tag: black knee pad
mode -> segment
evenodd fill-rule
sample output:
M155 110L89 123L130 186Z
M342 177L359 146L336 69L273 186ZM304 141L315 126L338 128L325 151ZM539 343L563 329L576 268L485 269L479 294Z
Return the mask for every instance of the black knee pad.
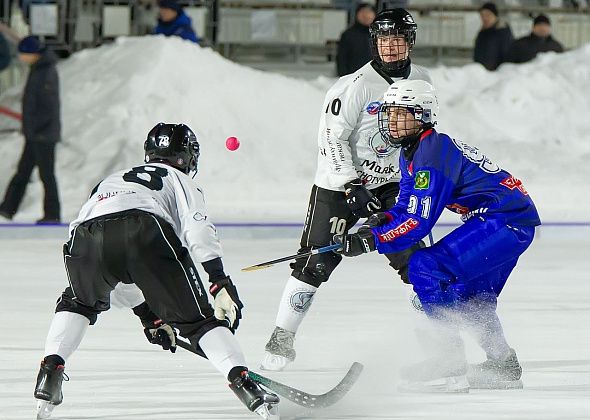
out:
M425 247L424 241L419 241L419 242L410 247L400 252L395 253L385 254L389 261L390 261L389 265L396 270L399 270L408 266L410 257L418 250Z
M199 344L200 339L207 333L213 329L219 327L226 328L231 331L228 327L226 322L219 320L213 316L212 316L193 324L185 324L181 325L175 324L173 325L178 328L181 336L187 338L196 349L201 351Z
M73 297L68 293L69 287L57 301L56 308L55 312L70 312L77 313L84 316L89 319L90 325L94 325L96 323L98 314L103 311L82 305L75 301Z
M334 270L342 260L342 256L333 252L328 252L320 254L314 255L308 258L302 258L289 265L293 269L292 276L306 283L315 287L319 287L322 283L327 281Z

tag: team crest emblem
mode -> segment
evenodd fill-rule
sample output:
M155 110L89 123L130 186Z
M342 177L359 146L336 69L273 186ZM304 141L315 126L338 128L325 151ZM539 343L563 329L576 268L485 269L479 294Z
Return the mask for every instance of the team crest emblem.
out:
M429 188L430 180L430 172L428 171L417 171L415 177L415 183L414 188L416 189L425 190Z
M384 141L382 135L378 131L372 135L370 139L369 144L379 158L384 158L390 156L396 149L388 143Z
M368 104L366 108L367 113L371 115L376 115L378 112L381 105L381 103L377 101L373 101Z
M300 291L293 294L290 299L291 307L297 312L301 313L305 313L308 309L316 292Z
M169 136L165 135L160 135L158 138L158 147L164 148L162 147L167 147L170 145L170 141Z

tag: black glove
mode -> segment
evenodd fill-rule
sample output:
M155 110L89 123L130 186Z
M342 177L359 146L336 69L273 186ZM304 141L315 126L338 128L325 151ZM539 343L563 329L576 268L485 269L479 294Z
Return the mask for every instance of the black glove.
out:
M344 185L345 188L346 202L348 206L354 215L360 218L366 218L381 208L381 202L365 187L360 179L356 179L349 182Z
M392 221L393 219L389 213L379 212L380 213L375 213L369 216L363 224L361 228L373 228L381 226L386 224Z
M228 325L233 332L239 327L239 321L242 317L241 312L244 306L240 300L235 286L228 275L211 283L210 290L211 295L214 297L214 313L216 318L222 321L227 321Z
M348 257L352 257L371 252L376 249L373 233L369 228L361 228L356 233L350 234L335 234L333 239L336 244L342 244L342 250L336 251Z
M146 302L143 303L133 308L133 312L139 317L144 327L144 334L150 343L162 346L164 350L170 350L173 354L176 350L176 332L172 327L164 322L156 315L150 309Z
M398 253L386 254L386 256L390 261L389 265L397 271L400 277L405 284L410 284L408 273L408 268L409 260L413 253L422 248L426 246L423 241L419 241L419 242L413 245L413 246Z
M176 332L172 327L161 320L159 319L152 322L142 322L144 329L144 333L149 342L153 344L160 345L165 350L169 350L174 354L176 350Z

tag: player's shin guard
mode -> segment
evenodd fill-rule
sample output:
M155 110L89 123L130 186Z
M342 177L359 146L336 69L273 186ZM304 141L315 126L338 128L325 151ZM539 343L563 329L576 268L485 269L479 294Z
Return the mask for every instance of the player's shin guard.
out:
M275 394L267 391L249 377L247 368L238 366L233 368L228 377L230 381L230 387L243 404L251 411L256 413L265 419L270 419L278 415L277 407L276 406L279 402L279 397Z
M280 302L279 309L276 320L276 327L265 347L265 355L261 365L261 369L275 371L283 370L288 364L294 361L296 354L294 347L295 334L299 327L312 303L317 288L299 280L294 277L290 277L286 285Z
M297 279L291 276L288 281L284 289L280 303L275 325L285 330L296 333L307 312L313 301L313 299L318 288Z
M234 335L225 327L217 327L209 331L201 337L198 344L214 367L227 378L231 371L235 366L246 366L245 358L238 342Z
M279 309L276 320L276 327L265 347L265 357L261 364L261 369L267 370L280 371L288 364L295 360L296 353L293 347L296 333L308 310L312 303L317 288L299 280L291 276L286 285L279 305Z
M90 323L89 319L81 314L65 311L55 312L47 337L45 345L45 355L59 355L63 360L67 360L80 344Z

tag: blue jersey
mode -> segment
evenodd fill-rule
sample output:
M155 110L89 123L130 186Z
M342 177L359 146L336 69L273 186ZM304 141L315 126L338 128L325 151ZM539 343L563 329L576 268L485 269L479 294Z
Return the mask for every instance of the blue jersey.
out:
M428 234L445 208L461 215L463 222L475 216L483 220L493 218L513 226L535 226L541 224L535 205L520 181L493 163L476 148L463 143L431 129L422 134L411 160L406 159L403 152L400 156L400 167L402 175L398 200L395 206L387 212L390 217L389 223L373 229L378 253L398 252L409 247L423 238Z

